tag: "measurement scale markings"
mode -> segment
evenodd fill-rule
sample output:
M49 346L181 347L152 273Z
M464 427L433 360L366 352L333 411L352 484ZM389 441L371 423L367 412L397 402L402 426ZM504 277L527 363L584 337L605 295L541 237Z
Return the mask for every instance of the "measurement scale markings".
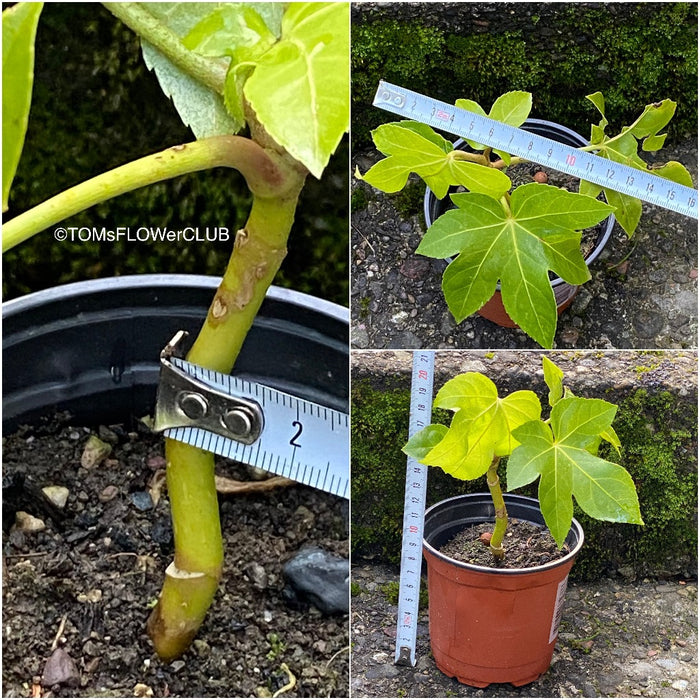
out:
M629 195L693 218L698 219L698 192L692 188L635 168L609 160L590 152L575 149L548 138L511 126L385 82L381 80L373 104L400 116L411 118L439 129L504 151L542 165L546 165L573 176ZM412 98L412 103L409 108L406 102Z
M263 428L257 440L251 444L245 444L194 425L168 429L164 434L178 440L241 462L254 465L303 483L316 486L335 494L347 497L348 485L346 458L342 455L337 463L327 460L328 452L335 453L334 444L343 428L348 429L349 423L347 414L248 380L234 377L194 365L180 358L172 358L173 364L211 388L232 397L256 399L263 409ZM291 453L279 454L285 444L291 445ZM343 452L347 452L347 440L342 445ZM314 459L318 466L314 467Z

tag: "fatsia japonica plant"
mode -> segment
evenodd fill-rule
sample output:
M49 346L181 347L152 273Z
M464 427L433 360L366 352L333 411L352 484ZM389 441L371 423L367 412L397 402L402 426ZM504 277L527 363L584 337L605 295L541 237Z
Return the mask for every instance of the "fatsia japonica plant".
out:
M140 36L143 58L197 139L123 165L65 191L7 222L3 228L3 251L86 208L136 188L183 174L221 166L234 168L243 175L254 199L246 222L237 233L230 261L200 332L188 355L188 361L223 373L230 372L267 291L284 258L300 192L309 173L318 179L349 126L349 3L126 3L105 3L105 7ZM214 597L222 571L223 552L214 475L214 455L181 443L166 439L167 483L172 512L175 547L174 562L168 567L162 593L147 625L158 655L167 660L181 655L191 643ZM33 75L34 38L42 3L19 3L3 12L3 211L7 210L11 183L20 157L29 114ZM248 135L237 135L246 127Z
M571 285L581 285L591 278L581 250L581 232L613 214L631 238L641 218L641 200L581 180L578 192L572 192L541 182L530 182L513 188L508 169L528 161L468 140L469 150L459 149L427 125L410 120L383 124L372 132L375 147L386 156L359 177L381 191L395 193L406 185L410 172L421 177L439 200L447 196L450 187L460 186L467 191L450 195L455 208L448 210L430 226L415 252L431 258L453 258L443 274L442 286L447 304L458 324L485 305L500 283L503 305L510 318L541 346L552 348L557 321L557 307L549 276L550 271ZM640 116L614 136L609 136L603 95L599 92L586 96L601 113L600 123L592 125L590 142L580 150L592 151L604 158L642 170L650 169L638 151L656 151L663 146L666 134L658 134L671 120L677 104L668 99L646 106ZM532 94L513 90L495 100L489 114L473 100L457 99L456 107L520 128L531 112ZM672 161L652 169L656 175L692 187L692 177L682 164ZM603 189L607 203L596 199Z
M520 390L500 399L496 385L483 374L470 372L459 375L448 381L436 395L434 406L455 412L450 425L431 424L412 436L402 450L423 464L437 466L458 479L473 480L485 475L495 508L495 522L490 544L491 553L498 562L507 555L502 542L508 526L507 513L498 473L500 459L508 457L506 474L508 491L527 485L539 478L539 503L545 522L558 546L562 547L570 529L573 516L573 498L590 517L607 521L643 524L635 486L628 472L618 464L604 460L597 455L601 441L608 441L619 454L621 445L612 425L618 407L604 400L578 397L563 385L563 373L546 355L543 359L544 378L549 389L548 400L551 410L548 418L543 418L540 401L534 391Z

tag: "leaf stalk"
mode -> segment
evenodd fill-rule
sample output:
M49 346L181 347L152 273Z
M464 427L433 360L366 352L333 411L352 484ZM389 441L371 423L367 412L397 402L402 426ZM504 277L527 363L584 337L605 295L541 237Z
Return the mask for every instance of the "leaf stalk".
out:
M225 80L229 62L205 57L186 48L177 34L149 12L142 3L124 2L104 2L104 7L131 29L143 40L151 44L186 73L219 94L223 94Z
M286 189L292 169L284 165L282 158L248 138L232 135L213 137L172 147L158 153L141 158L108 171L64 191L7 222L3 227L3 252L17 245L40 231L92 206L138 188L186 174L216 167L231 167L241 172L252 192L269 196Z

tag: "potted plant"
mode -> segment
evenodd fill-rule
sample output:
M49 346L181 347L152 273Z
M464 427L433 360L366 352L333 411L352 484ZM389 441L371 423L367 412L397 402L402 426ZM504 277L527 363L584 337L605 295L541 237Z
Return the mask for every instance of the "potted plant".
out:
M125 192L186 173L222 166L237 169L244 177L254 199L246 224L236 233L232 256L187 360L221 372L231 372L285 254L299 194L309 173L318 179L348 127L348 5L344 3L223 3L215 6L192 3L166 4L104 3L109 10L140 36L145 63L155 71L165 93L172 98L183 121L191 127L198 140L138 159L77 185L8 221L3 228L4 251L77 212ZM155 650L164 660L178 657L189 647L218 587L223 557L214 474L213 455L167 439L166 443L167 479L175 532L175 563L167 570L164 589L148 623ZM3 65L4 83L3 142L3 210L7 210L10 188L21 152L31 101L34 41L42 3L20 3L3 12ZM95 298L107 308L124 287L127 304L159 306L163 286L148 290L149 280L132 283L141 295L121 285L98 285ZM308 302L295 304L302 317L309 313ZM127 355L109 362L116 367L133 359ZM71 236L70 230L58 228L53 236ZM76 289L65 292L66 299L75 296ZM236 135L246 126L250 136ZM72 390L75 399L85 387ZM84 322L83 311L73 315ZM162 347L169 337L155 341Z
M465 190L450 195L454 208L442 214L430 226L415 252L434 258L453 258L444 273L442 287L450 311L458 323L491 302L498 286L509 325L518 325L542 347L552 347L557 320L557 304L549 271L570 285L579 285L591 278L581 250L581 231L598 224L613 213L629 237L633 235L641 217L641 202L636 198L582 181L576 193L546 183L546 174L535 174L535 181L514 183L509 175L526 160L467 140L468 151L457 148L427 125L409 120L381 125L371 133L376 147L386 156L363 174L356 175L381 191L397 192L405 186L411 171L422 178L438 200L444 198L453 186ZM581 149L641 170L649 169L637 150L656 151L662 147L666 134L659 134L674 115L676 104L669 99L646 106L639 117L615 136L606 135L605 100L600 92L586 96L601 113L600 123L592 125L590 140ZM462 99L455 103L458 107L518 127L524 124L532 108L532 94L515 90L498 97L488 114L475 101ZM692 187L690 173L679 163L672 161L654 169L654 174ZM608 203L597 199L602 191Z
M425 511L424 552L428 565L430 633L432 650L439 669L463 682L480 687L499 682L523 685L536 679L549 668L556 638L568 573L583 542L583 530L573 518L573 497L589 516L602 520L643 524L635 487L625 468L596 456L603 439L619 451L620 442L612 426L617 407L603 400L578 397L563 385L563 372L546 357L542 359L551 410L548 418L542 418L539 398L528 389L500 398L493 382L480 373L466 373L449 380L436 395L435 406L455 411L450 427L433 423L412 436L403 450L424 464L438 466L458 479L469 480L486 475L489 493L460 496L440 502ZM509 491L539 480L539 501L502 493L497 467L503 457L508 457L506 476ZM469 533L464 539L448 545L462 530L488 522L488 529ZM538 551L536 543L548 540L547 529L553 540Z

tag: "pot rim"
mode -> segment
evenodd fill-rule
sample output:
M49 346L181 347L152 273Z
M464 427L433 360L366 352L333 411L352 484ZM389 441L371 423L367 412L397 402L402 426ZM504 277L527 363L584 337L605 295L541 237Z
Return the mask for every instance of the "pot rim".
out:
M116 276L87 280L58 285L34 292L3 302L2 307L3 318L21 313L37 305L50 301L55 302L57 294L64 299L72 299L89 293L108 292L126 287L131 288L169 289L173 286L188 287L197 287L208 286L215 290L221 281L221 277L206 275L176 273L172 274L158 273ZM268 288L266 297L273 300L296 305L305 309L318 312L345 323L349 322L349 309L333 302L305 293L273 285Z
M600 235L592 252L584 260L587 266L593 263L599 256L611 237L615 221L614 212L605 219L605 228ZM547 120L531 118L527 118L522 127L529 125L549 128L554 127L582 145L586 145L588 141L582 136L566 126ZM437 199L430 188L426 187L424 198L424 219L427 227L431 226L432 220L430 209L431 198ZM552 287L568 283L559 276L549 281ZM467 142L462 137L453 142L454 148L458 148ZM448 264L455 258L445 258ZM500 290L500 280L497 284L496 290Z
M577 538L577 542L570 552L563 557L542 565L524 568L505 568L487 567L468 563L457 560L442 553L430 544L424 534L423 539L423 548L433 556L445 562L465 570L487 574L500 575L525 575L542 572L554 569L573 561L583 546L584 538L583 528L576 519L573 517L569 533L574 532ZM477 497L482 498L486 497L491 503L491 493L482 493L464 494L442 500L425 510L424 522L430 512L435 510L447 503L459 500L469 500ZM509 500L513 505L519 502L524 504L536 505L539 510L539 500L516 494L504 493L504 499L507 505ZM525 518L517 518L521 521Z

